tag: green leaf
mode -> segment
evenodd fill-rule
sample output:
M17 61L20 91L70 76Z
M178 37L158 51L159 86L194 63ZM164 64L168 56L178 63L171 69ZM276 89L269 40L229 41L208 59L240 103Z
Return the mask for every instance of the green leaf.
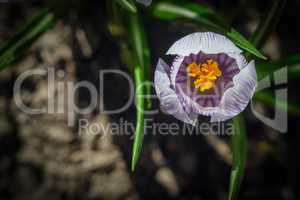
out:
M256 64L258 78L259 80L265 77L266 76L270 75L277 70L284 67L287 67L288 71L288 76L289 80L293 79L297 79L300 78L300 54L293 54L295 55L290 55L285 58L278 60L265 62L261 62Z
M274 95L270 92L266 91L260 91L256 93L255 94L253 98L255 99L253 100L257 100L261 102L271 108L274 108L276 105L276 108L282 109L288 111L289 114L294 114L292 115L299 116L300 114L300 107L298 103L290 101L276 100Z
M136 84L137 92L137 122L134 142L132 159L131 166L132 171L134 170L137 164L140 154L142 145L142 141L144 128L144 111L145 107L150 110L152 104L150 98L146 98L146 107L145 102L144 96L151 94L151 85L149 84L146 85L144 81L146 80L150 80L150 53L143 24L140 20L139 16L136 14L131 14L129 17L129 35L133 58L136 67L134 68ZM144 85L143 87L139 86L142 82Z
M147 37L144 28L143 24L141 22L138 14L131 14L129 18L130 18L129 27L129 33L130 41L134 54L135 64L141 66L144 72L145 78L145 79L149 81L151 76L151 70L150 51L148 45ZM144 87L146 87L146 94L151 94L151 86L152 85L148 84ZM152 105L151 99L147 98L147 102L146 106L149 110L150 109Z
M230 185L229 194L229 200L233 200L237 199L238 192L243 176L244 172L247 153L247 140L244 120L241 114L233 119L233 122L235 126L235 133L232 138L232 143L233 149L232 147L233 157L233 167L231 173ZM276 20L272 19L276 17L276 13L272 11L276 5L272 4L271 13L267 12L267 19L263 18L266 22L261 22L262 26L258 26L255 32L251 38L251 41L253 45L263 44L270 34L265 27L269 27L270 23L276 23ZM231 31L231 38L237 38L239 42L240 38L241 39L237 33L236 35L236 31ZM247 51L257 56L257 52L249 51L249 48ZM275 100L272 98L263 98L270 100ZM276 2L281 1L279 0L275 0ZM251 57L248 54L247 57Z
M256 65L260 67L258 68L270 68L277 69L282 67L289 66L299 65L300 63L300 54L293 54L289 55L285 58L273 61L263 62L262 62Z
M229 200L233 200L237 199L238 192L241 184L245 168L245 166L247 155L247 144L246 129L244 119L242 115L240 114L233 119L234 130L234 134L232 137L232 147L233 159L233 163L230 180L229 196Z
M137 11L137 9L133 1L131 0L115 0L118 4L128 11L134 13L138 12Z
M269 36L270 35L271 35L277 25L285 5L286 1L287 0L274 0L270 2L271 4L261 19L262 19L259 24L252 36L250 40L251 40L254 45L258 48L261 48L264 44Z
M42 9L38 14L30 19L18 32L18 33L7 42L0 51L0 69L5 69L3 68L7 67L13 62L26 50L27 50L40 35L45 32L54 25L57 20L57 16L53 13L49 7Z
M300 77L300 64L299 64L292 66L288 66L288 75L289 79L299 79Z
M265 14L261 19L259 24L255 31L252 35L250 40L254 46L258 47L256 48L261 48L267 40L274 30L277 25L284 7L286 0L273 0L265 13ZM251 56L248 54L245 56L251 60Z
M145 64L146 64L144 50L148 51L148 49L146 46L145 35L144 28L143 28L138 15L136 14L132 14L128 17L130 18L129 25L129 35L132 48L135 55L135 62L143 68L144 68Z
M140 156L142 144L144 129L144 87L139 86L144 82L141 66L140 68L139 64L135 69L135 84L137 89L136 94L137 115L136 128L136 130L134 136L134 141L132 159L131 166L131 170L134 171Z
M224 32L226 26L225 24L220 17L215 14L214 11L206 7L201 6L201 5L189 3L185 3L184 5L180 5L172 3L166 2L160 2L162 3L157 3L153 8L153 15L161 19L168 20L183 19L187 19L199 22L203 25L203 27L209 30L213 30L217 32Z
M250 53L262 59L268 59L258 51L247 39L235 30L233 29L230 30L230 31L226 33L226 34L235 44L243 49L244 49Z
M202 25L202 27L210 31L214 31L227 36L238 46L250 53L262 59L266 59L266 57L259 52L248 40L234 29L229 27L222 19L223 18L212 10L199 4L189 3L184 4L180 5L173 3L166 2L162 2L156 4L153 8L152 14L160 19L169 20L183 19L195 21Z

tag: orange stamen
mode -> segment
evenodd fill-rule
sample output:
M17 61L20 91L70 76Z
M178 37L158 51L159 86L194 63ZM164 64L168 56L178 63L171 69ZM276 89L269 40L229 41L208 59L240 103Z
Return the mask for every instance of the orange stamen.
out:
M194 79L194 87L200 90L200 92L203 92L210 89L215 86L214 85L216 80L222 75L222 71L219 69L219 65L216 61L212 59L209 59L205 61L207 62L196 64L198 63L194 62L188 65L187 69L188 75Z

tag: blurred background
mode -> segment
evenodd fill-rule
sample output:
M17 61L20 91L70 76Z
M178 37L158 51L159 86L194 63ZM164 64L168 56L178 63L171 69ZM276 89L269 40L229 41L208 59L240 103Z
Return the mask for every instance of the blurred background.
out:
M15 61L0 70L0 199L38 199L49 200L70 199L111 200L126 199L130 200L147 199L227 199L232 160L229 136L222 136L194 134L190 136L178 135L146 135L143 141L142 153L136 170L131 172L130 165L133 139L128 135L122 136L103 133L104 137L100 135L78 134L78 119L86 119L91 123L107 125L112 122L118 122L122 119L134 123L136 118L136 110L134 105L122 113L114 115L104 115L96 108L91 115L76 115L76 126L70 128L67 124L67 111L62 114L50 114L30 115L19 110L14 101L13 87L18 76L26 70L48 66L58 74L57 80L64 83L69 82L90 81L99 91L99 69L119 69L127 73L132 73L130 54L132 47L128 41L130 26L128 11L109 0L88 1L78 0L64 2L35 0L1 0L0 5L0 46L5 45L18 32L25 35L20 29L33 15L39 15L46 6L55 7L55 16L51 26L32 38L26 40ZM248 155L245 173L238 199L266 199L295 200L300 198L299 190L300 164L298 157L300 152L299 117L299 89L296 82L299 77L300 51L300 29L298 25L300 5L299 0L288 0L278 17L277 27L266 27L272 30L261 46L262 52L269 60L265 61L255 58L258 65L263 66L271 63L267 71L261 70L264 76L270 74L276 69L286 65L293 68L287 84L289 101L288 132L283 134L267 126L255 117L249 108L244 112L248 139ZM199 23L182 19L166 20L152 14L161 1L153 0L151 6L147 7L136 2L140 21L143 25L150 52L150 80L153 80L153 73L157 61L176 40L190 33L207 30ZM184 1L167 1L171 3L191 3L211 8L228 24L243 34L246 38L250 38L263 16L271 12L270 8L275 1L243 0L189 0ZM22 99L29 107L38 108L47 105L47 78L42 76L33 76L25 80L22 90ZM121 77L111 76L105 80L104 95L100 98L106 108L111 109L120 107L128 99L128 85ZM259 95L253 99L255 108L271 118L274 114L273 87L268 91L272 96ZM74 96L76 104L83 107L88 104L90 99L88 92L82 89ZM183 123L171 116L160 113L150 117L156 122L176 122L183 127ZM68 97L67 90L57 90L54 94ZM158 107L159 102L153 102L153 107ZM272 63L280 64L272 69Z

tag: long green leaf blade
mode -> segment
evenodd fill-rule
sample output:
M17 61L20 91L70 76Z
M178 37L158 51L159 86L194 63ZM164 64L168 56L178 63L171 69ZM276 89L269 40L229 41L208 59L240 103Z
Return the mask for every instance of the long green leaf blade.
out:
M244 172L245 165L247 153L247 139L245 131L245 124L243 119L241 115L237 116L239 117L234 118L233 122L238 129L236 127L234 136L232 137L233 147L233 167L231 173L230 185L229 194L229 200L233 200L237 199L237 196L239 188ZM275 28L276 22L276 12L271 11L268 15L267 13L267 18L263 18L261 25L257 28L252 37L250 41L255 45L263 44L271 33L265 27L275 26L272 28ZM271 10L278 10L276 3L271 5ZM275 23L275 25L271 25L271 23ZM233 32L233 36L237 33ZM247 55L248 59L251 55ZM281 0L275 0L277 2ZM253 54L253 52L247 51L249 52ZM240 36L236 36L237 38Z
M300 54L293 54L295 55L290 55L285 58L278 60L271 61L265 62L261 62L256 64L257 69L257 73L258 77L259 80L269 75L270 75L277 70L284 67L287 67L289 80L293 79L297 79L300 78Z
M195 21L202 25L202 27L208 30L217 32L228 36L235 44L243 49L248 52L262 59L266 59L266 57L257 50L254 45L250 42L243 36L234 29L229 27L222 19L223 18L212 10L206 7L202 6L198 4L191 3L180 5L173 3L166 2L162 2L156 4L153 9L153 15L161 19L168 20L184 19L189 20Z
M267 58L256 49L247 39L235 30L233 29L230 30L230 31L225 34L238 46L244 49L250 53L262 59L266 60Z
M129 17L129 34L131 47L133 51L133 58L136 66L134 70L135 71L136 83L137 83L136 87L138 87L138 81L141 81L144 85L142 89L139 89L138 94L139 96L144 95L142 99L138 98L137 101L138 108L137 119L137 124L134 143L132 161L131 165L131 169L134 170L137 164L139 156L141 151L143 134L143 129L144 111L139 110L144 108L150 109L152 104L150 98L144 99L147 95L151 94L151 84L145 84L144 80L150 80L150 53L143 24L140 20L138 14L131 14ZM140 69L143 72L138 73ZM145 103L145 99L146 101L146 106Z
M141 151L142 143L144 131L144 87L141 86L144 80L143 79L143 73L141 68L138 64L135 69L135 83L137 91L136 92L136 99L137 111L136 130L134 136L133 152L132 156L131 169L133 171L135 170Z
M129 31L130 40L133 51L135 55L135 62L144 69L146 62L145 57L144 50L148 51L148 48L146 47L145 34L141 23L139 17L139 15L135 14L131 14L129 18L130 18L129 27Z
M264 16L262 17L260 22L254 33L252 35L250 40L254 46L255 45L257 48L261 48L267 40L270 35L271 35L277 25L284 7L286 0L273 0L267 11L266 11ZM251 56L249 55L245 55L249 58L251 58Z
M136 13L137 11L137 9L133 1L131 0L115 0L119 5L128 11L132 13Z
M272 108L274 108L275 105L277 108L288 111L289 114L292 114L298 116L300 115L300 107L298 103L290 101L286 101L275 99L273 94L271 92L265 91L256 92L253 98L259 101Z
M211 9L195 4L191 4L191 3L183 5L178 5L171 3L166 2L162 2L157 4L156 4L153 9L153 15L159 18L167 20L173 20L182 18L183 19L187 19L196 21L202 24L205 28L209 30L213 30L219 32L223 32L225 28L224 23Z
M0 70L5 68L6 67L7 67L19 57L24 51L30 47L33 43L41 34L45 32L54 25L57 20L55 13L51 11L51 9L47 7L47 8L42 9L38 14L30 19L18 32L15 36L8 41L0 51Z
M136 61L135 61L138 65L142 67L145 76L145 80L150 80L151 69L150 62L151 64L150 57L150 51L148 45L147 39L145 32L144 27L139 18L139 15L135 14L131 14L133 15L130 15L130 38L133 50L135 54ZM151 94L151 86L152 85L148 84L144 87L146 87L146 92L147 94ZM147 102L146 106L149 110L152 105L151 99L147 98L146 100Z
M245 168L246 159L247 155L247 144L246 129L244 119L242 115L243 114L240 114L233 119L234 129L234 134L232 137L232 145L233 159L233 163L230 180L229 196L229 200L233 200L237 199L237 197L242 180Z
M271 61L265 62L264 62L257 64L260 68L271 68L275 69L287 66L291 66L298 65L300 64L300 54L291 54L285 58L278 60Z
M286 2L286 0L273 0L270 5L269 8L263 17L255 31L250 39L254 45L258 48L261 48L264 44L269 36L274 30L276 26L277 25Z

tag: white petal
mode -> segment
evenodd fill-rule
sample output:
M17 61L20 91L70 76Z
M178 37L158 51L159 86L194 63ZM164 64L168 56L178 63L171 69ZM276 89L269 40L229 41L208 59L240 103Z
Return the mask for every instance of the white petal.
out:
M208 32L197 32L199 33L194 33L186 36L180 39L173 44L167 52L167 54L186 56L190 55L192 53L196 54L200 51L201 51L208 54L225 53L239 53L243 52L239 48L235 46L233 42L232 42L224 36L216 33Z
M187 113L184 109L177 95L174 90L170 88L171 81L165 69L167 69L168 65L161 59L160 58L156 67L154 78L155 87L157 95L160 101L162 109L169 114L180 120L190 124L195 125L197 120L197 114L193 113Z
M231 52L227 53L227 55L235 59L236 62L240 70L244 68L248 64L246 58L244 57L245 56L239 53L229 53Z
M180 67L184 59L185 58L181 56L177 56L174 60L171 67L170 73L171 83L175 89L175 83L177 74Z
M211 122L222 121L226 120L235 116L244 110L248 104L252 97L255 91L257 84L257 80L255 66L254 61L251 61L248 65L241 70L239 74L236 75L233 79L234 87L228 89L225 92L220 103L219 111L214 113L211 117Z
M203 107L198 104L194 99L188 96L184 93L180 87L177 87L177 92L182 99L182 100L187 108L191 110L195 113L206 116L210 116L214 113L218 111L220 109L217 107ZM193 92L197 92L196 90Z

